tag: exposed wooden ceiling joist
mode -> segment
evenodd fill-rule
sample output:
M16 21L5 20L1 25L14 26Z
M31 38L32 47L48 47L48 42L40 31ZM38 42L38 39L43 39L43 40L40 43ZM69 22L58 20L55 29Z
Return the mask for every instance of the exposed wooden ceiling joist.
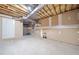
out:
M47 6L48 5L45 5L44 10L49 16L50 14L50 12Z
M61 10L60 14L61 13L66 12L66 6L68 5L64 4L61 4L60 8Z
M53 5L54 10L56 15L57 15L57 13L55 5Z
M38 18L40 18L43 16L39 13L36 14L40 17Z
M66 8L66 12L67 11L71 10L72 4L67 4Z
M43 15L41 11L39 11L37 15L40 15L40 19L42 17L44 17L44 13Z
M26 6L19 4L16 5L18 6L24 11L28 13L28 10L26 8L28 7L24 8Z
M49 10L51 15L52 15L52 12L48 4L47 6Z
M6 4L12 9L13 9L18 12L25 14L26 13L22 10L13 5L9 4Z
M11 5L9 4L0 4L0 13L4 14L15 17L19 17L27 15L27 13L20 9L15 6L14 7L12 3Z
M53 15L55 15L56 14L53 6L51 5L53 4L48 4L49 8L50 8Z
M42 17L41 15L40 19L52 16L60 14L66 12L77 9L79 8L79 4L48 4L44 6L41 10L42 10L43 8L43 12L46 12L42 14L45 16ZM41 11L39 12L43 13Z
M59 4L54 4L54 7L56 11L56 14L59 14L60 12L60 8Z
M47 15L48 17L48 15L44 9L44 7L42 10L46 17Z
M0 13L12 16L16 16L16 13L15 13L10 9L7 8L9 7L3 6L0 5Z
M44 10L42 8L41 11L44 17L46 16L46 14Z

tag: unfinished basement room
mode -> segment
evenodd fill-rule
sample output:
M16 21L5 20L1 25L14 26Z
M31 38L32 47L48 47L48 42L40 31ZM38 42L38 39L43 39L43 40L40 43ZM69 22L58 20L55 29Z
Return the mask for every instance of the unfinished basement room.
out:
M0 55L78 55L79 53L79 4L0 4Z

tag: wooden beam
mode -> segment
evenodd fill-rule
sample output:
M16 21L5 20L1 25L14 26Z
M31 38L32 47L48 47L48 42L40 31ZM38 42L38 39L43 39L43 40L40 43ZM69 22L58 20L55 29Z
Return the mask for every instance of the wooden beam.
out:
M0 13L3 14L10 16L17 17L18 17L17 14L16 14L12 12L7 11L2 9L0 9Z
M12 4L7 4L7 6L13 9L17 12L20 13L25 14L27 13L22 10L18 8Z
M21 4L16 4L21 8L23 8L21 9L28 13L28 10L24 8ZM26 6L26 8L27 8L27 7Z
M8 4L8 5L13 7L17 10L25 13L25 11L17 7L17 4Z
M56 9L54 5L52 5L54 9L56 16L57 14Z
M68 11L71 10L71 6L73 6L71 4L67 4L66 10Z
M11 10L6 7L1 7L0 5L0 13L5 14L11 16L16 16L18 14L16 13L15 13Z
M65 13L67 10L66 11L67 4L65 4L65 5Z
M52 16L53 14L48 4L47 6L51 14Z
M7 13L2 12L0 13L11 15L9 16L14 16L19 17L27 15L18 11L17 13L17 10L13 9L11 8L13 7L6 5L8 4L0 4L0 8L1 10L5 10L6 12Z
M10 9L15 13L17 13L23 16L27 15L26 14L26 12L24 12L24 13L15 7L13 7L9 5L7 5L8 7L8 9Z
M40 16L38 15L42 16L42 14L38 12L37 15Z
M42 17L45 17L45 15L43 11L41 9L40 13L41 11Z
M73 4L71 5L71 9L72 11Z
M39 12L38 14L37 12L38 18L42 18L42 16Z
M61 4L59 4L59 9L61 14Z
M48 17L56 16L56 15L51 15L51 16L43 17L38 19L44 19L44 18L48 18ZM65 12L68 12L68 11L62 12L65 13ZM73 11L73 10L69 10L69 11ZM74 9L75 10L75 9ZM61 14L61 13L60 13ZM58 14L57 14L58 15Z
M61 12L59 14L64 13L70 11L77 9L78 9L78 5L79 7L78 3L76 6L75 4L75 9L72 9L70 8L74 6L70 5L67 7L67 4L63 4L63 11L62 13L62 8L61 9L62 6L61 4L61 7L59 6L61 10L60 9ZM50 17L58 15L58 13L55 15L55 14L53 15L49 15L45 17L40 18L38 19L42 19ZM66 9L69 8L68 10ZM50 10L52 10L51 8ZM56 7L55 6L55 8L56 8ZM54 9L54 11L55 11L55 10Z
M62 13L66 11L66 4L61 4L60 8L61 12Z
M52 4L47 5L49 6L51 11L52 15L55 15L56 14L53 7L52 8Z
M47 16L46 13L42 7L41 12L43 13L44 17Z
M48 14L51 15L52 15L50 9L49 7L48 9L48 5L46 5L46 9Z
M47 9L46 4L43 9L44 9L44 10L48 15L49 16L50 15L45 8L46 7Z
M39 13L43 18L44 16L40 10Z
M48 17L48 13L45 12L44 8L42 9L46 17L47 15Z
M55 4L57 5L55 6L57 14L61 13L60 12L60 8L59 4Z

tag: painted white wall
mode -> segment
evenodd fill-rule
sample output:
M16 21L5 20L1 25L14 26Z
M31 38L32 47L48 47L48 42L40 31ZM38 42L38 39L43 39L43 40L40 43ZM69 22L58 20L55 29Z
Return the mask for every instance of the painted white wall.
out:
M5 39L10 38L14 38L15 36L15 20L14 20L10 18L3 17L2 20L2 38Z
M23 23L19 21L15 21L15 38L17 39L23 37Z
M11 17L12 16L8 16L6 15L0 14L0 40L1 38L4 39L8 39L21 38L23 35L23 22L17 21L15 20L19 20L19 19Z

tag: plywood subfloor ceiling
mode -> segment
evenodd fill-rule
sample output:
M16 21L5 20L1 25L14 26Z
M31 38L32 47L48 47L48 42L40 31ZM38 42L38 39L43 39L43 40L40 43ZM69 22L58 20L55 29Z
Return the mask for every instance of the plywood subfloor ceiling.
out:
M47 17L56 15L66 12L77 9L79 9L79 5L77 4L49 4L45 5L42 9L37 12L38 18L38 19L42 19Z
M0 4L0 14L3 14L15 17L19 17L28 15L27 9L26 11L22 10L23 8L21 5L17 4ZM19 8L18 9L18 7L19 7Z

